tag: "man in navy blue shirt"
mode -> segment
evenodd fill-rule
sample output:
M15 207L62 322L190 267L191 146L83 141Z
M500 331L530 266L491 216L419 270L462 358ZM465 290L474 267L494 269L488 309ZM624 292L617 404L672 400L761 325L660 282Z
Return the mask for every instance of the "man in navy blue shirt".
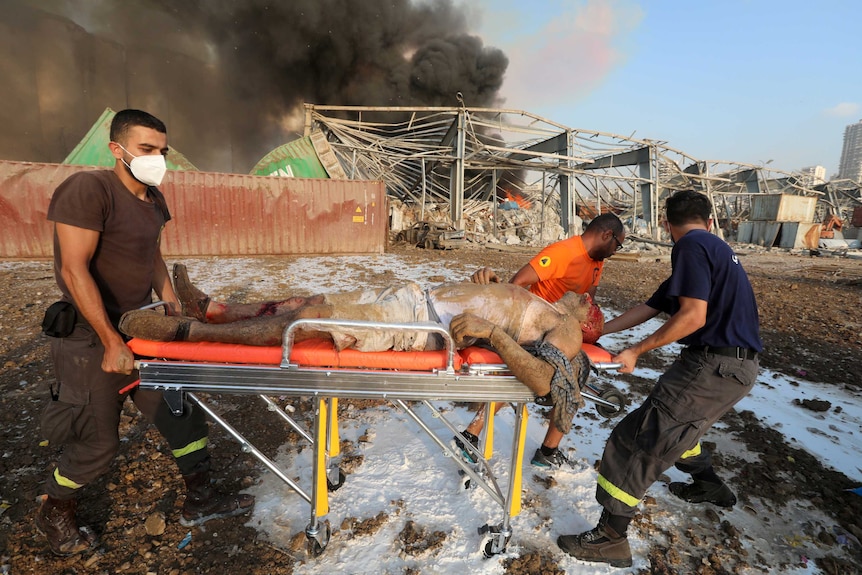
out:
M673 465L692 476L692 483L673 482L668 487L673 494L691 503L709 503L730 508L737 502L734 494L716 474L708 451L699 442L708 429L750 391L758 374L758 354L762 351L758 312L752 287L736 255L725 242L710 233L712 206L707 196L693 191L679 191L666 200L666 225L674 243L671 257L672 273L648 300L605 324L604 334L630 329L664 312L670 315L669 320L646 338L619 353L612 361L622 363L621 372L632 373L639 355L676 341L686 346L679 357L659 379L647 399L616 426L606 444L599 470L596 498L604 509L595 529L576 535L561 535L557 542L563 551L581 560L608 563L616 567L631 567L632 557L625 531L648 487Z

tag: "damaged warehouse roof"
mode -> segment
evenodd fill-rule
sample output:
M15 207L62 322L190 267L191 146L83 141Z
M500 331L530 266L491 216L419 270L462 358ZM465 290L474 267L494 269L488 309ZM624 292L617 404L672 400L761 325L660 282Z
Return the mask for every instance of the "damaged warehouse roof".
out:
M321 130L349 178L382 179L390 196L409 204L445 203L454 226L462 228L465 208L472 202L486 202L492 198L527 197L558 206L562 227L570 231L578 211L598 212L611 210L632 219L642 218L651 234L657 235L659 206L667 194L680 189L695 188L712 197L717 219L745 220L750 207L750 195L766 193L826 197L826 208L847 221L854 206L862 204L859 184L838 187L825 184L817 186L803 175L740 162L698 159L669 146L666 142L564 126L526 111L490 108L323 106L306 103L306 136Z

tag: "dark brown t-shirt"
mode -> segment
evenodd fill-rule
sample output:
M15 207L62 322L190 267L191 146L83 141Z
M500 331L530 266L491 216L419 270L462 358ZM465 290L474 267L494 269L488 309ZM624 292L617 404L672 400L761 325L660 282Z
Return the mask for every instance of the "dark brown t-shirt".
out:
M141 200L129 191L112 170L79 172L66 179L53 193L46 218L51 221L100 232L99 242L89 267L101 294L110 319L116 325L124 312L150 304L152 299L154 259L158 249L161 230L170 217L164 197L156 187L147 187L149 202ZM56 281L66 300L73 301L61 275L61 258L59 241L54 233L54 264Z

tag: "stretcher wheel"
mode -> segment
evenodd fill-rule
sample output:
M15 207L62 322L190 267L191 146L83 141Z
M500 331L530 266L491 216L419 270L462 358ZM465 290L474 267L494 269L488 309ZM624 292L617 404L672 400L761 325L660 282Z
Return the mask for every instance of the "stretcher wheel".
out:
M495 542L493 539L489 539L485 544L483 548L483 555L486 559L492 557L497 554L505 552L506 548L504 547L498 551L495 550Z
M599 395L600 398L615 405L615 407L600 404L596 403L596 409L599 414L606 418L611 418L622 413L628 402L626 398L622 393L615 389L607 389Z
M331 481L327 476L327 491L332 492L337 491L344 483L346 479L346 476L343 471L339 468L338 478L337 482Z
M504 532L501 526L493 526L486 524L478 529L478 533L484 537L481 546L483 555L486 559L498 554L505 552L512 533L509 528Z
M319 533L315 536L312 536L306 533L307 538L306 551L310 557L317 557L321 555L327 546L331 536L331 530L328 520L323 525L324 529L324 533Z

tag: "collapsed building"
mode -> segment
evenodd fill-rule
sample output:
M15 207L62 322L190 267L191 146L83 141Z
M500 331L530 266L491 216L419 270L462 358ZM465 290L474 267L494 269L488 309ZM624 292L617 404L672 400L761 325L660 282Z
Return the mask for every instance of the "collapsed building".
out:
M800 174L739 162L697 159L660 141L568 127L522 110L467 107L461 99L460 107L381 107L305 105L305 137L317 140L322 157L329 157L328 166L338 165L330 177L382 180L391 199L391 226L393 234L425 219L449 223L475 241L544 244L579 232L581 221L610 210L619 215L634 236L660 240L660 210L666 195L682 189L695 189L708 195L713 202L718 233L727 240L793 248L820 238L821 232L838 232L828 222L847 224L846 239L857 240L862 220L860 183L844 181L814 185ZM754 221L772 222L769 226L746 225ZM803 225L781 230L784 222Z

